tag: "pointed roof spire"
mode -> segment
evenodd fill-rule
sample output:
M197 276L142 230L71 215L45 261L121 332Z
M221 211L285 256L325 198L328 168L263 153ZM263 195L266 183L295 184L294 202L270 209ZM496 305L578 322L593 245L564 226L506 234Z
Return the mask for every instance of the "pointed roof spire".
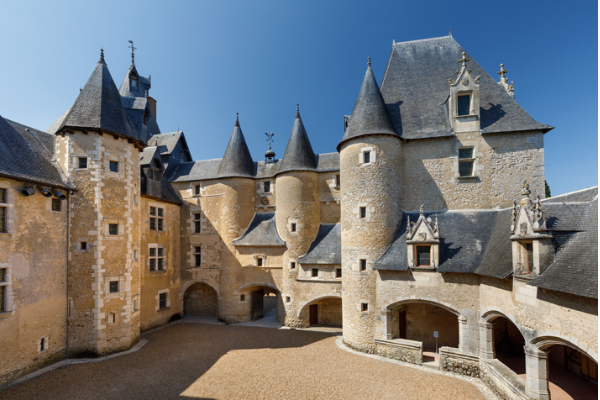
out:
M339 152L342 143L353 138L364 136L381 134L398 136L389 114L386 106L371 68L370 57L369 57L367 70L351 116L350 122L341 141L337 147Z
M297 111L292 130L284 155L280 163L278 174L280 173L299 170L315 170L317 166L317 161L306 131L299 113L299 106L297 103Z
M238 126L238 127L240 126L239 121L239 113L236 112L236 121L234 126Z
M141 140L140 138L136 136L129 123L124 112L120 95L104 60L104 53L101 49L101 57L94 70L57 131L58 132L64 128L80 128L102 130L106 132Z
M254 175L254 164L239 123L239 114L236 113L236 122L231 137L224 155L219 165L217 176L218 178L235 177L247 177L252 178Z

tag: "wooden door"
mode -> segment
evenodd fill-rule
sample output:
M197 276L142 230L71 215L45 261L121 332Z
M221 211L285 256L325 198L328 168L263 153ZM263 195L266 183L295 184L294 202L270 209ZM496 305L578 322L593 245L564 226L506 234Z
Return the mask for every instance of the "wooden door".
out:
M309 306L309 325L313 325L318 324L318 304L314 304Z
M406 311L400 311L399 314L399 338L404 339L406 339Z
M260 290L256 290L251 293L251 320L257 320L263 318L264 313L263 310L263 301L264 293L262 289Z

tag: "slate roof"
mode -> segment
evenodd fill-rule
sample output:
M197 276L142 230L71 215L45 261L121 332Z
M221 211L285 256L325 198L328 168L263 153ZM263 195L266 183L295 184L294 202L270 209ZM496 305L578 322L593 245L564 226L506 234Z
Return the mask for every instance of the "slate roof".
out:
M258 247L279 246L285 246L285 243L278 233L275 218L275 213L256 213L248 228L242 236L232 242L236 246L254 246Z
M598 299L598 200L596 196L593 201L577 204L551 204L543 204L547 216L551 219L563 220L576 219L574 223L563 222L557 223L555 229L561 229L553 233L553 241L556 251L554 260L543 273L529 283L530 285L561 292Z
M180 163L177 168L169 177L169 180L173 182L199 181L219 178L217 172L222 159L214 159L210 160L204 160L192 162ZM339 171L339 153L328 153L316 155L317 163L316 172L332 172ZM253 173L251 177L255 179L273 178L278 171L278 164L282 160L276 160L271 165L263 161L253 162Z
M299 262L305 264L341 264L341 224L321 224L316 237L306 254L298 259Z
M438 272L473 273L503 279L511 274L513 270L512 264L511 245L509 234L511 209L506 209L501 211L489 210L484 211L464 210L438 213L438 220L441 238L440 243L440 255ZM406 235L406 219L409 215L412 222L416 222L420 213L404 213L395 238L381 258L374 265L374 270L408 271ZM436 218L433 213L425 213L426 217Z
M460 69L459 60L465 50L451 37L452 36L405 42L399 42L394 44L381 85L381 91L397 133L404 139L413 139L454 136L449 124L447 101L450 93L448 79L456 79L455 71ZM536 121L506 92L506 90L497 82L467 53L469 60L467 66L474 78L480 75L480 125L482 133L509 132L539 130L546 132L554 128Z
M551 203L576 202L583 201L590 201L594 199L598 194L598 186L594 186L580 190L544 199L541 199L542 204L545 205Z
M53 161L55 136L0 117L0 175L22 180L43 184L54 187L67 188L74 188L68 182L57 164Z
M279 169L277 173L304 170L314 171L317 166L317 161L306 131L298 110L288 143L283 158L279 164Z
M232 134L232 135L218 169L217 174L218 178L233 177L253 177L254 173L254 164L247 145L238 120L237 119Z
M150 89L151 85L150 78L145 78L139 74L133 60L119 88L119 93L123 96L128 97L132 97L145 98L145 92ZM138 79L138 83L137 88L130 87L130 78L131 74L137 75Z
M343 138L337 147L338 152L343 143L349 139L376 134L386 134L398 136L395 128L392 122L369 62L367 70L356 101L353 110L348 127L345 131Z
M79 95L75 102L66 115L60 117L61 123L56 122L48 129L48 133L56 133L65 128L76 128L99 129L138 140L143 140L132 129L126 116L121 102L121 98L102 55L100 60Z
M151 136L161 134L160 129L156 121L156 118L148 102L148 99L144 97L121 97L121 102L126 116L136 136L145 142L147 142Z
M149 146L151 147L146 147L142 152L140 156L140 166L145 166L150 165L158 152L158 148L155 146Z
M183 133L182 131L176 131L178 132L165 133L158 135L152 136L148 141L148 146L154 146L158 147L161 155L166 154L170 154L175 148Z

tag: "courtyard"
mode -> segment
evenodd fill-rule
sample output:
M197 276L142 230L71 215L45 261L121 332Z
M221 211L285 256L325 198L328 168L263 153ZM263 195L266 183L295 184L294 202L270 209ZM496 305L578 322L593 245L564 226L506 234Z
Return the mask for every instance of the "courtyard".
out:
M149 342L136 352L98 362L66 366L0 391L0 399L179 399L460 399L485 399L484 395L472 384L464 380L380 360L342 350L336 344L337 336L322 332L244 326L191 323L184 322L153 331L142 337Z

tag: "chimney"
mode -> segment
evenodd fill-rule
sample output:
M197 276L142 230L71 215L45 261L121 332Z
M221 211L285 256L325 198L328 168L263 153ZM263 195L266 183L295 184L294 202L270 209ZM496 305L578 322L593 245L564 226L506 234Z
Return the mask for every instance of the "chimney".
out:
M148 99L149 104L153 112L156 119L157 119L156 106L157 101L152 97L149 96Z

